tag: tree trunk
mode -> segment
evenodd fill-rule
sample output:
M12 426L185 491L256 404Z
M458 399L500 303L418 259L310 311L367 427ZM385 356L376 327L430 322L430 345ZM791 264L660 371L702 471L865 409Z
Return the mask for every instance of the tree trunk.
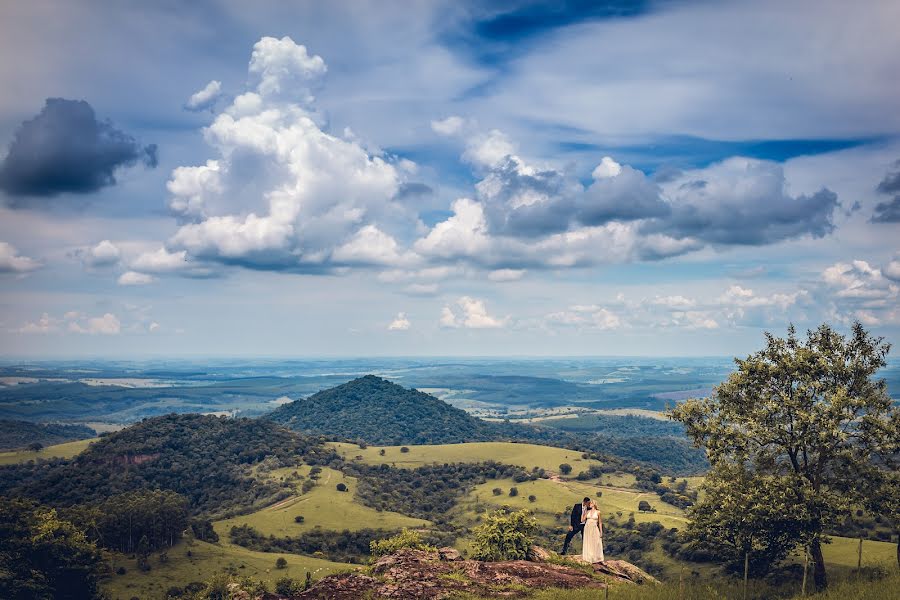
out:
M817 591L824 591L827 587L827 579L825 563L821 548L820 539L814 538L810 545L810 553L813 560L814 572L813 574L815 587Z

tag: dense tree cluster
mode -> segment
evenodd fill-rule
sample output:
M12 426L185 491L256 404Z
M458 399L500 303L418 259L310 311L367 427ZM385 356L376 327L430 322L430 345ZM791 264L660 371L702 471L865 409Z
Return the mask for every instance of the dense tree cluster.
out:
M35 444L46 446L77 440L95 437L97 432L85 425L69 425L50 423L36 423L27 421L0 419L0 451L25 448Z
M493 462L461 463L425 466L414 469L393 468L387 465L371 466L359 464L349 464L346 469L348 473L359 478L357 496L363 503L377 509L395 511L408 515L443 523L459 497L476 485L492 479L508 478L525 473L521 468Z
M313 530L297 536L287 537L265 536L249 525L241 525L230 528L229 536L232 543L252 550L264 552L321 555L331 560L341 562L362 563L369 554L372 542L384 538L386 533L381 530L367 528L354 531L346 530L339 532L319 530Z
M142 539L147 540L147 552L173 546L181 537L188 524L189 507L187 499L175 492L160 490L130 492L114 496L94 505L73 507L65 513L72 521L80 526L93 541L106 548L126 553L133 553Z
M0 468L0 493L33 498L45 504L64 507L79 504L95 504L109 497L132 491L158 489L174 491L186 497L193 513L208 512L249 505L259 498L270 496L278 491L277 484L251 478L248 467L265 459L278 465L294 464L301 459L308 463L327 462L335 458L333 451L326 450L318 439L302 436L282 428L269 421L196 415L168 415L145 420L101 439L71 461L59 461L43 465L19 465Z
M0 498L0 597L9 600L89 600L99 597L98 578L101 567L101 557L94 545L87 540L83 533L67 521L60 519L55 510L40 507L27 500Z

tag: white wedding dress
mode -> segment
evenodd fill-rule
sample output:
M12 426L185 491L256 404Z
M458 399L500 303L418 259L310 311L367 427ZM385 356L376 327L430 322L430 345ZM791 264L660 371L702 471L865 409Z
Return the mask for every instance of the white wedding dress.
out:
M584 532L583 533L583 549L582 556L583 560L589 563L603 562L605 560L602 541L602 537L599 524L599 512L595 509L590 509L586 515Z

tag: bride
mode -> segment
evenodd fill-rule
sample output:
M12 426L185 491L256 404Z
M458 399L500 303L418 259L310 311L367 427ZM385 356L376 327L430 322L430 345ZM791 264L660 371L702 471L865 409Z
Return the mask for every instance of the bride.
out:
M591 501L587 511L582 515L582 523L584 523L583 540L583 549L582 556L583 560L589 563L605 562L602 540L602 520L599 513L596 502Z

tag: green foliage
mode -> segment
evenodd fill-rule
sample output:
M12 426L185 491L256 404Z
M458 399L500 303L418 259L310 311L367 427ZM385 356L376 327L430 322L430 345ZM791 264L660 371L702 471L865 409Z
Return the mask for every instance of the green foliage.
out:
M278 569L283 569L287 567L287 560L283 557L279 557L276 561L274 566Z
M509 497L517 497L519 492L517 487L511 487L508 493Z
M807 521L795 543L807 543L813 560L815 585L821 590L828 584L821 547L825 532L838 524L854 505L869 505L890 486L900 449L900 407L893 405L884 381L873 378L885 365L889 345L871 335L857 322L850 337L843 337L826 324L809 333L802 341L791 326L785 339L766 334L767 347L743 360L736 360L737 368L710 398L690 400L676 407L670 416L686 425L688 435L706 450L713 465L743 465L755 476L777 479L767 489L776 497L761 500L780 507L779 491L794 488L796 505ZM759 492L746 486L743 479L735 479L729 493L749 497Z
M654 510L653 509L649 502L645 500L640 500L638 504L638 510L642 512L651 512Z
M145 536L149 552L172 546L181 538L183 532L188 526L189 503L182 495L169 491L155 490L131 492L114 496L93 506L80 506L66 511L66 515L85 529L90 537L104 547L126 553L134 552L138 541Z
M700 552L705 556L713 556L734 572L742 572L745 554L749 552L750 570L753 576L764 576L787 557L800 540L807 539L810 534L810 506L804 503L804 491L783 478L751 473L741 465L729 465L722 463L703 482L704 498L690 513L691 520L686 532L691 547L686 552Z
M16 449L28 447L33 450L32 445L39 444L38 450L43 447L71 441L96 437L96 432L92 429L82 425L66 425L50 423L37 423L26 421L0 419L0 451Z
M342 492L346 492L348 491L348 487L343 483L338 483L336 486L337 491Z
M261 496L274 493L279 489L275 483L258 481L248 474L246 468L267 458L277 464L293 464L301 455L309 462L331 460L333 453L324 449L318 440L302 437L265 420L235 419L197 415L168 415L145 420L99 440L71 461L55 463L49 466L17 465L0 468L0 493L30 497L44 503L62 507L100 502L107 497L131 491L154 489L171 490L186 497L194 513L249 505Z
M473 530L474 538L472 557L477 560L491 561L518 560L526 558L527 551L533 543L533 537L538 524L529 511L524 510L510 513L501 509L485 517L482 524Z
M355 563L362 563L368 554L372 542L381 538L385 535L384 531L366 528L354 531L347 530L339 532L315 529L297 536L276 537L272 535L266 537L250 525L241 525L231 527L229 535L231 543L252 550L262 552L316 555L320 554L332 561Z
M419 532L404 528L401 532L388 538L377 540L373 540L370 544L370 552L373 557L377 557L392 554L403 548L431 551L436 549L434 547L427 544L423 541Z
M616 437L605 434L585 433L572 433L550 427L537 427L512 423L496 423L486 422L425 393L404 388L381 378L369 375L281 406L270 414L269 418L294 430L324 435L336 440L363 440L370 445L439 444L484 441L516 441L553 445L587 451L597 450L658 465L668 471L692 473L702 471L708 466L703 456L682 437L659 437L658 433L636 437Z
M7 600L75 600L99 598L98 575L101 563L100 555L84 534L67 521L60 519L55 510L39 507L26 500L9 500L0 498L0 598Z
M572 471L572 466L567 463L563 463L559 465L559 470L561 474L565 475L569 475Z
M299 593L303 590L303 586L300 582L288 577L284 577L277 580L274 587L275 593L285 596L291 597Z
M415 469L393 468L387 465L371 466L353 463L345 467L346 472L359 478L357 496L366 505L378 509L395 511L407 515L442 523L448 521L448 514L459 498L475 485L489 480L506 478L522 472L521 468L490 462L480 463L460 463L426 466Z

